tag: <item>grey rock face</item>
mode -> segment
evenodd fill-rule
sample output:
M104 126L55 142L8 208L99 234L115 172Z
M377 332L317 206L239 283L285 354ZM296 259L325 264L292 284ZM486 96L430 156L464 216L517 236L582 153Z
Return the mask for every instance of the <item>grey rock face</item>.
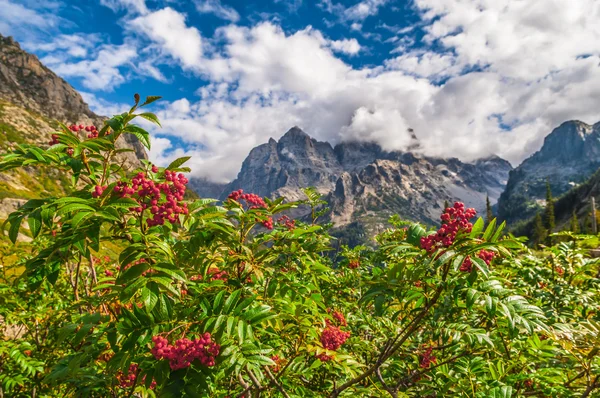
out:
M506 189L499 199L498 208L500 217L510 222L531 217L539 208L545 204L546 186L546 180L550 183L553 195L557 197L588 179L600 166L600 122L592 126L579 121L569 121L562 124L551 132L545 139L542 148L510 173Z
M317 141L295 126L287 132L278 142L272 139L267 143L254 148L244 162L238 177L225 188L220 196L223 200L229 192L240 188L260 195L272 197L284 196L291 200L304 198L300 188L314 186L327 198L331 208L330 219L339 227L358 221L364 224L372 231L383 228L390 215L397 214L405 218L437 224L441 208L446 200L450 202L459 200L480 210L484 210L486 194L495 202L504 186L511 168L509 163L497 157L480 160L474 163L464 163L457 159L430 158L407 152L387 152L375 143L364 143L354 142L342 143L333 148L329 143Z
M34 112L48 119L54 119L64 123L70 123L95 124L101 127L106 118L92 112L79 93L65 81L41 63L35 55L26 52L10 37L4 37L0 34L0 99L12 104ZM134 149L134 153L123 153L118 156L132 164L139 164L139 159L148 159L144 148L134 135L126 134L125 143L120 146L124 148ZM40 142L48 142L47 134L51 131L40 131Z

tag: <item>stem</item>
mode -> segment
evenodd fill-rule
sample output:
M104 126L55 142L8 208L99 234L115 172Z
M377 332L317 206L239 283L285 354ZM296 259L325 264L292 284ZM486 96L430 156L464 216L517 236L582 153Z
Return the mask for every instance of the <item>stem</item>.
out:
M276 386L285 398L290 398L289 396L283 388L283 387L275 378L268 367L265 367L265 369L266 373L269 378Z

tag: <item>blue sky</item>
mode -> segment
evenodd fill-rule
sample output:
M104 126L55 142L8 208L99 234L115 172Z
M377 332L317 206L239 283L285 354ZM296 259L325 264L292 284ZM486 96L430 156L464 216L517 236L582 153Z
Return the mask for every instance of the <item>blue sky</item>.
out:
M128 105L134 92L165 97L155 109L163 121L163 129L155 131L151 159L162 164L184 154L193 155L193 174L221 182L233 179L249 150L297 124L314 137L334 143L350 140L376 141L387 149L403 150L411 143L407 129L414 129L425 155L452 156L466 160L496 154L516 163L539 148L545 135L564 120L579 119L591 124L600 120L597 103L600 98L600 6L599 0L289 0L102 0L98 1L36 0L0 0L0 33L12 36L81 92L94 111L103 114L118 112Z

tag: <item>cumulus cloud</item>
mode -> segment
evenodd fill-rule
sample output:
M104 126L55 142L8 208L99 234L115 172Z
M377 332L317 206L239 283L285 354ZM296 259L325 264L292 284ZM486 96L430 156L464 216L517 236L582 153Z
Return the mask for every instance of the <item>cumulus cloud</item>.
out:
M135 12L143 14L147 13L148 9L145 3L145 0L100 0L100 4L109 8L116 12L121 10L125 10L129 13Z
M137 51L135 47L129 44L124 44L120 45L102 45L96 54L95 58L91 60L86 59L76 62L70 62L66 59L55 55L53 56L42 58L42 62L47 65L56 73L64 77L78 77L82 79L82 85L89 89L94 90L112 91L115 87L124 82L125 78L121 73L119 68L124 65L131 63L132 60L137 57Z
M181 63L184 68L192 68L198 66L202 58L202 38L198 29L186 25L186 15L168 7L163 9L140 16L132 20L128 24L128 28L140 33L158 44L159 49Z
M27 37L35 36L35 31L46 31L55 27L63 20L53 13L54 5L50 4L50 8L42 6L36 9L29 7L21 2L16 2L12 0L0 0L0 31L4 35L12 35L21 34Z
M195 0L196 9L201 13L210 13L215 15L220 18L231 22L235 22L239 21L240 17L237 11L233 8L222 4L220 0Z
M82 91L80 91L81 96L88 105L93 112L99 115L104 116L110 117L121 113L129 111L131 105L109 101L98 97L93 93Z
M335 15L340 21L347 22L352 22L352 29L358 30L362 27L361 22L371 16L377 15L381 7L382 7L391 1L389 0L362 0L349 7L347 7L340 3L334 3L333 0L321 0L320 7L330 13Z
M517 8L525 2L467 2L455 0L417 0L431 49L409 50L391 57L381 66L355 69L334 55L335 45L312 27L288 35L276 25L264 23L251 27L227 26L217 32L223 48L205 59L199 67L211 83L198 91L203 98L182 108L180 103L167 106L161 115L164 119L165 137L175 136L195 158L196 174L221 181L233 178L250 149L272 137L279 138L291 125L298 125L317 138L335 143L346 140L377 141L387 149L406 150L411 143L409 128L413 128L425 154L435 156L455 156L467 161L495 153L517 163L539 148L545 135L564 120L577 119L592 123L600 118L593 99L600 95L600 63L598 26L593 23L598 17L597 1L583 0L573 7L569 0L551 0L552 6L568 10L543 22L533 16L542 2L528 2L532 9ZM537 59L526 54L540 54Z
M357 55L361 49L360 45L356 39L353 38L351 39L333 40L329 42L330 46L334 51L351 55Z
M59 51L64 52L71 57L78 58L86 57L90 51L92 51L101 40L100 36L97 34L60 34L52 39L51 41L44 41L28 42L23 45L30 51L52 52Z
M128 32L137 38L120 46L102 45L100 51L108 51L101 58L98 50L88 50L88 60L66 63L54 52L46 59L62 76L81 76L90 90L101 90L123 82L121 70L124 66L164 80L160 71L147 60L157 53L202 77L197 98L184 98L165 104L158 112L163 124L151 153L152 160L164 165L178 156L193 155L191 166L195 175L221 182L234 178L249 150L273 137L277 139L293 125L297 125L316 138L334 143L352 140L379 142L386 149L404 150L413 144L408 129L413 129L425 154L471 160L494 153L516 163L540 147L545 135L565 120L579 119L592 124L600 119L596 99L600 97L600 5L597 0L472 0L413 0L421 19L416 26L426 34L422 42L415 43L419 36L405 27L397 27L393 41L395 49L381 65L358 68L345 62L337 53L351 55L363 51L356 39L331 40L312 27L287 32L273 22L263 22L250 26L230 25L218 28L213 38L202 37L199 30L190 24L185 15L171 8L128 16ZM323 8L359 30L367 18L381 11L386 1L366 0L347 6L327 0L322 1ZM106 103L88 96L93 108L111 110ZM143 44L146 50L147 71L143 69L138 55Z

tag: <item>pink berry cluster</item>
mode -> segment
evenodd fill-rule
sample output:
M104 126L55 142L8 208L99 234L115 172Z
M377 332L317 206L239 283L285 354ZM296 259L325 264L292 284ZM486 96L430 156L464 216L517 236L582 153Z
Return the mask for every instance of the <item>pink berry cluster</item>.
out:
M333 359L332 358L332 357L326 354L327 353L322 353L317 355L316 354L316 358L320 360L322 362L327 362Z
M432 355L433 348L428 346L421 356L420 361L420 367L424 369L428 369L431 365L436 363L437 359L436 357Z
M52 134L51 136L52 140L47 143L51 146L59 144L58 137L60 137L56 134ZM72 156L74 153L74 149L69 147L70 148L66 148L65 153L66 151L67 155Z
M276 373L277 373L281 370L283 363L284 365L285 360L277 355L274 355L270 357L275 363L276 364L272 366L272 371Z
M491 261L492 261L495 254L493 251L483 249L477 254L477 258L478 257L484 261L487 265L490 265ZM459 270L463 272L471 272L472 268L472 261L471 259L468 255L463 262Z
M85 126L81 124L79 125L70 125L69 128L71 131L76 132L84 130L88 133L87 137L90 138L97 138L99 134L97 129L95 125Z
M58 135L56 134L52 134L51 137L51 141L49 143L50 147L51 146L58 144L59 144L58 137Z
M165 219L173 224L178 222L178 214L188 214L187 204L182 202L185 193L188 180L183 174L173 172L166 170L164 175L166 182L162 183L157 183L148 177L146 173L140 172L131 180L131 186L127 183L122 181L118 182L113 191L124 197L129 197L133 195L137 195L138 207L131 208L130 210L140 213L149 208L153 217L146 220L149 227L160 225L164 225ZM159 169L153 166L153 171ZM161 193L164 194L164 199L161 198Z
M251 193L244 193L242 189L240 189L230 193L228 196L228 199L238 202L242 200L246 202L250 209L267 208L267 206L263 198L255 194ZM267 220L260 222L264 227L270 230L273 229L273 221L270 216Z
M332 325L336 326L347 326L347 322L342 312L335 310L328 309L327 312L330 313L334 320ZM329 319L326 319L325 321L327 325L331 325L332 323Z
M472 224L468 221L476 215L476 211L471 208L465 209L464 203L456 202L453 207L447 208L441 216L442 225L440 229L434 234L421 238L421 247L431 253L442 247L448 247L452 245L456 237L459 232L470 232L472 228Z
M208 269L207 274L211 281L220 280L225 281L225 283L228 279L228 275L227 271L221 271L218 267L212 266ZM192 281L196 281L201 280L203 279L202 275L198 274L199 275L194 275L190 277L191 282Z
M350 332L346 332L342 331L338 326L328 325L322 332L320 340L324 348L335 351L341 347L350 336Z
M193 361L199 360L202 365L209 367L215 366L215 357L220 353L220 345L212 341L210 333L205 333L201 337L193 340L182 338L175 341L174 345L170 345L165 337L155 336L152 339L154 346L151 351L154 356L157 360L167 359L172 370L182 369L190 366Z
M121 371L117 374L117 378L119 382L119 386L124 389L133 387L136 383L137 378L140 372L138 364L132 363L128 370L128 374L124 375ZM156 381L153 379L149 389L154 389L156 385ZM143 381L145 383L145 375Z
M295 223L296 221L292 219L285 215L283 215L276 221L281 225L282 225L286 228L291 231L295 229L296 228Z
M107 188L106 184L105 186L96 185L98 186L95 186L93 193L92 191L92 196L93 198L97 198L101 196Z

